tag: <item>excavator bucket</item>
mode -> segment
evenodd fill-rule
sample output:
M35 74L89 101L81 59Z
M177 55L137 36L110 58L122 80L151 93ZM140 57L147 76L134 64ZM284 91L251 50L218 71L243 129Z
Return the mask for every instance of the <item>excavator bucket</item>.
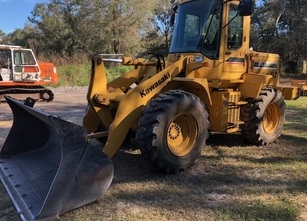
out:
M97 147L87 142L86 131L83 127L66 121L33 107L34 103L34 99L28 99L23 103L7 96L6 100L13 112L14 120L11 130L0 152L0 177L22 220L43 220L59 216L61 214L94 201L100 198L108 188L113 178L114 169L111 159Z

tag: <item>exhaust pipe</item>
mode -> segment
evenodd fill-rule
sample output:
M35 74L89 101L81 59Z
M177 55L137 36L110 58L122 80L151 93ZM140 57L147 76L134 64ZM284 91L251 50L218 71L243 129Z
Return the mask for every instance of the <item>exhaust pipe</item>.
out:
M14 118L13 124L8 136L0 153L0 174L1 180L16 208L22 220L39 220L56 217L66 212L82 206L99 199L106 191L110 185L113 178L114 167L111 160L102 150L87 142L87 133L84 127L65 121L54 115L49 114L33 107L35 101L29 97L24 103L9 97L4 97L12 110Z

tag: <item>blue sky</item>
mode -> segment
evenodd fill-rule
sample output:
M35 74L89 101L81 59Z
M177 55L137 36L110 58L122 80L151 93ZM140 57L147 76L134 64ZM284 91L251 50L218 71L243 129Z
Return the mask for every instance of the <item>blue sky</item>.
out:
M49 2L46 0L0 0L0 30L7 34L13 32L16 28L20 28L23 29L25 25L28 20L27 17L31 16L31 11L33 11L34 5L37 3Z

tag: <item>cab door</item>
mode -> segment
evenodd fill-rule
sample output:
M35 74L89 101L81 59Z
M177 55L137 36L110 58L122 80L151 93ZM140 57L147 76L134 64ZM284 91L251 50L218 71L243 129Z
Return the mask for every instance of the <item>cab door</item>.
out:
M244 20L246 17L238 16L238 2L228 2L226 8L227 8L226 17L226 23L225 27L226 29L226 33L224 59L224 66L223 70L224 74L224 78L229 79L236 79L240 78L241 74L245 72L246 69L245 64L245 52L244 48L249 47L247 44L249 44L248 40L249 36L247 36L243 29L244 25Z

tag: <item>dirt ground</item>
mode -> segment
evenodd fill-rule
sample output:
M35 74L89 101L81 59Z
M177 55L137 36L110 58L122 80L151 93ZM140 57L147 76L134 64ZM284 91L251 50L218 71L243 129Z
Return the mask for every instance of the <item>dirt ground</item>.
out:
M82 118L85 112L86 106L87 104L86 99L87 87L61 87L57 88L52 88L53 93L55 94L55 99L51 102L42 102L38 101L34 106L47 112L58 116L68 121L78 124L82 125ZM11 110L6 102L0 102L0 148L1 148L6 137L10 127L12 123L13 117Z
M87 104L86 99L87 87L61 87L57 88L52 88L55 95L54 101L50 102L37 102L34 106L47 112L58 116L68 121L78 124L82 125L82 118L85 112L86 106ZM11 110L6 102L0 102L0 148L2 147L6 137L12 124L13 116Z

